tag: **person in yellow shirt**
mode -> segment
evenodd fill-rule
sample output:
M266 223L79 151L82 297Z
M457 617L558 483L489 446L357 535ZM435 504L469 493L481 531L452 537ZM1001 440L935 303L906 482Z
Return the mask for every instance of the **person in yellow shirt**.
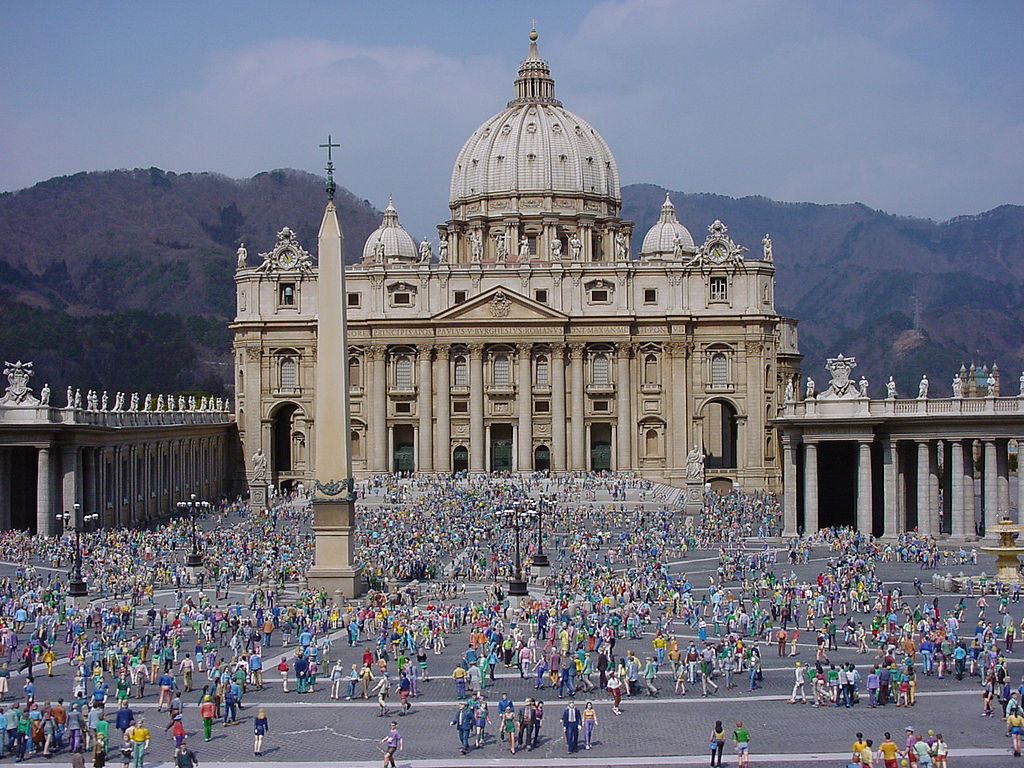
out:
M862 733L858 731L855 736L855 740L851 747L851 753L854 760L858 757L866 742Z
M1014 710L1006 718L1006 723L1011 737L1014 756L1021 757L1021 750L1022 734L1024 734L1024 716L1020 715L1020 710Z
M893 741L890 732L884 733L885 739L880 745L878 752L879 757L883 760L884 768L897 768L897 757L899 753L899 746Z
M139 718L138 723L131 729L132 755L132 768L144 768L144 755L149 746L150 740L150 731L145 727L143 719Z
M53 677L53 667L56 657L52 647L45 650L42 656L42 660L46 665L48 677Z

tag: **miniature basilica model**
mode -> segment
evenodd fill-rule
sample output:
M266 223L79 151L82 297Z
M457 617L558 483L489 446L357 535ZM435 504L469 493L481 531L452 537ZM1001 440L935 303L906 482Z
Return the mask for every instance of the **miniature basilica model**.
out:
M472 134L454 161L449 198L451 219L438 226L438 242L413 242L390 201L381 224L363 246L361 260L345 269L352 462L356 477L385 472L626 471L681 484L687 475L687 454L702 452L707 480L720 489L730 486L781 489L781 463L777 435L768 421L776 416L786 385L799 371L796 324L774 310L772 246L767 235L756 258L731 240L726 226L716 220L698 245L666 197L658 222L644 235L639 253L632 253L632 223L620 218L621 199L617 163L598 131L558 102L547 62L539 57L534 31L528 57L520 64L513 100ZM244 248L239 249L234 347L237 421L248 468L256 455L277 488L311 484L316 457L312 456L318 311L317 266L287 227L259 266L249 266Z

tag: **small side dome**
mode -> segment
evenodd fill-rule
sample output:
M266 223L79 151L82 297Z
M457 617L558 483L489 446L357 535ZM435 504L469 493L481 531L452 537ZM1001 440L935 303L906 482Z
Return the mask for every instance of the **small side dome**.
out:
M680 260L686 256L696 253L696 248L691 234L677 219L674 207L667 192L666 197L661 209L661 214L658 221L646 234L643 240L640 255L642 259L663 260Z
M383 263L387 261L415 262L418 258L417 249L410 235L399 223L397 212L389 196L389 202L384 214L381 226L369 236L364 246L362 262L366 264L377 263Z

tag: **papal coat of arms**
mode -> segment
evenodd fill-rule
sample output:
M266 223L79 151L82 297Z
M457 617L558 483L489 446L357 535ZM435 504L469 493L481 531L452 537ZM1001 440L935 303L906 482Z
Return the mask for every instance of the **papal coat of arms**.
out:
M39 404L39 400L32 393L28 385L29 377L34 374L32 362L24 362L20 361L13 363L5 360L3 373L7 376L8 386L4 395L0 400L0 404L8 405L35 406Z

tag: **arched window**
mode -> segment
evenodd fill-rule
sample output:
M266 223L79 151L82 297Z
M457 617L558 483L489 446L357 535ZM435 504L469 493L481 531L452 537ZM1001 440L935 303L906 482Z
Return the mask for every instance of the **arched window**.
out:
M648 429L645 434L645 452L647 456L655 456L658 452L658 434L656 429Z
M293 389L297 387L297 366L294 358L289 357L281 358L280 367L280 388L285 389Z
M396 358L395 365L395 388L402 390L408 390L412 389L412 373L413 367L411 358L407 355L401 355Z
M466 358L462 356L454 357L454 386L459 387L468 387L468 374Z
M536 386L549 386L549 364L547 356L539 356L536 360Z
M243 395L245 391L244 373L244 369L239 369L238 374L237 395Z
M720 385L725 386L728 382L728 369L726 355L720 352L717 352L712 355L711 362L711 383L714 385Z
M351 445L351 455L353 459L363 459L363 446L360 434L358 431L353 430L350 435Z
M509 358L507 354L499 353L493 359L493 385L496 387L506 387L510 386L510 371Z
M656 384L658 381L658 362L656 354L647 354L644 358L644 378L643 380L645 384Z
M764 388L767 390L772 390L773 386L771 366L766 364L765 371L765 375Z
M355 356L350 357L348 362L349 384L350 387L362 387L362 367L360 359Z
M607 355L603 353L597 353L592 360L592 384L599 386L607 386L610 382L609 359Z

